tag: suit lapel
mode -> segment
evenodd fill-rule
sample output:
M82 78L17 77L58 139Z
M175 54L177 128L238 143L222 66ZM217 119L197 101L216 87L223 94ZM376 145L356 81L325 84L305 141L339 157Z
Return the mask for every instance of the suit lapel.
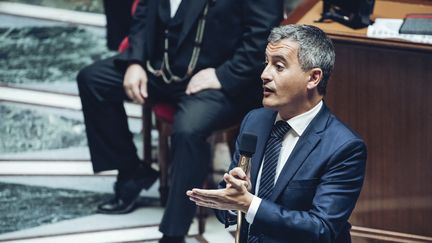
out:
M266 112L263 116L260 116L260 120L258 122L257 129L252 132L256 132L259 134L256 134L258 138L257 140L257 144L255 153L252 158L251 165L251 182L253 186L252 191L255 191L255 188L257 177L262 161L266 144L271 132L277 113L277 112L270 110L266 110L267 114Z
M279 195L290 181L294 175L301 166L305 160L312 151L314 149L321 139L321 137L319 133L325 129L329 115L330 113L324 103L320 111L317 115L311 122L298 141L284 166L277 180L270 199L271 201L275 201Z
M191 30L192 27L197 20L200 15L203 11L204 7L208 1L209 0L194 0L189 4L188 8L184 21L181 33L180 32L179 40L177 45L177 49L178 49L185 39L187 35Z

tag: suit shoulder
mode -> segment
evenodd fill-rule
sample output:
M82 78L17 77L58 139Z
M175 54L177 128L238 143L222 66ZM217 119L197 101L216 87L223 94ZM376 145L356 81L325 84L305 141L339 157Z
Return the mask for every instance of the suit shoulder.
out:
M277 112L266 108L256 108L258 109L254 109L247 113L247 114L244 118L241 127L241 131L245 130L258 129L262 128L263 124L271 123L275 119Z
M354 130L338 118L333 114L331 114L329 119L328 122L328 129L326 129L327 136L333 138L334 141L338 141L341 143L345 143L351 140L354 142L355 141L359 142L364 144L364 141L362 137Z
M276 115L276 111L268 109L269 108L260 107L262 108L257 108L252 110L247 113L245 117L243 122L246 123L248 123L254 121L260 121L268 119L274 119L275 115Z
M271 114L275 113L275 111L267 108L261 107L260 108L256 108L251 110L251 111L248 112L248 115L260 115Z

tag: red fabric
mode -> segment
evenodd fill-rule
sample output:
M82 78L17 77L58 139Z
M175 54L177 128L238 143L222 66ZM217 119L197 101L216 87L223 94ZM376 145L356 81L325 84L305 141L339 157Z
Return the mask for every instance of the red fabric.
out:
M153 106L152 109L156 117L170 123L173 123L174 117L175 109L172 105L164 103L158 103Z
M133 5L132 3L131 13L133 16L135 12L138 4L139 4L139 0L134 0Z
M120 44L118 48L118 52L122 53L123 52L127 49L129 45L128 38L129 37L125 37Z

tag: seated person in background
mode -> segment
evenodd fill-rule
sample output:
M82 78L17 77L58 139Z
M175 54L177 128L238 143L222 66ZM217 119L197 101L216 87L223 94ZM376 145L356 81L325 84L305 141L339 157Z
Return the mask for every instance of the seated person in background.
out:
M109 59L99 61L81 70L77 78L84 115L88 142L94 171L118 170L117 180L114 187L115 197L99 205L97 212L111 214L128 213L134 209L136 200L142 188L149 189L159 174L147 165L141 165L128 127L127 118L123 105L124 100L132 100L140 104L161 102L173 104L176 108L171 139L172 157L171 189L168 196L166 208L159 229L164 235L161 242L183 242L195 214L195 206L184 193L190 188L201 186L207 175L210 156L210 147L206 140L213 131L233 125L249 110L259 105L261 97L259 74L262 70L263 55L266 44L266 39L272 28L280 23L283 13L283 0L249 0L240 1L230 0L144 0L139 3L133 18L129 40L130 47L124 52Z
M267 64L261 76L264 90L263 108L251 111L243 120L240 133L251 133L257 135L257 149L251 160L251 171L248 175L237 166L239 157L238 146L228 174L224 174L224 180L221 184L222 189L212 190L193 189L186 194L198 205L223 210L239 210L246 214L241 234L245 242L303 242L329 242L340 243L351 242L349 218L360 193L364 178L366 157L366 147L361 138L333 115L323 102L326 86L333 68L335 57L333 44L323 31L316 27L307 25L288 25L272 29L266 51ZM236 218L232 211L217 211L218 219L227 225L236 224Z

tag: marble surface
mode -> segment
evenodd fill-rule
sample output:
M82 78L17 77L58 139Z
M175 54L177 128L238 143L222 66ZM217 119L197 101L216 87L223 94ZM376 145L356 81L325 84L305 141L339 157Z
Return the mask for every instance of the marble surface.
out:
M62 189L56 189L44 187L27 186L16 184L10 184L0 183L0 233L9 232L37 226L44 224L48 224L79 217L95 213L96 206L101 200L105 200L110 196L108 194Z
M0 0L1 1L15 2L20 3L36 5L49 7L66 9L70 10L90 12L103 13L103 4L102 0Z
M0 182L0 234L48 224L56 223L62 221L85 216L95 214L97 206L100 202L109 198L113 194L86 191L44 187L5 183ZM138 207L155 207L159 206L159 199L152 197L141 197L138 201Z
M114 55L116 53L107 50L104 34L99 31L93 31L89 28L65 25L43 26L27 26L15 27L12 23L10 27L0 27L0 83L11 85L29 85L35 88L40 86L44 89L69 93L77 93L75 82L77 73L81 68L94 62L94 61ZM62 89L65 83L73 86L66 89Z
M85 126L82 119L75 119L60 114L50 113L43 113L39 111L11 104L0 104L0 116L2 121L0 124L0 136L7 139L0 140L0 153L14 153L28 151L46 150L73 147L79 147L86 146L87 142L85 136Z
M23 159L31 157L42 159L73 159L82 158L89 159L85 129L82 113L78 111L67 110L55 108L43 107L5 102L0 102L0 137L5 139L0 139L0 159L14 158L15 159ZM141 157L142 146L141 119L129 118L129 126L134 135L134 141L139 151Z

